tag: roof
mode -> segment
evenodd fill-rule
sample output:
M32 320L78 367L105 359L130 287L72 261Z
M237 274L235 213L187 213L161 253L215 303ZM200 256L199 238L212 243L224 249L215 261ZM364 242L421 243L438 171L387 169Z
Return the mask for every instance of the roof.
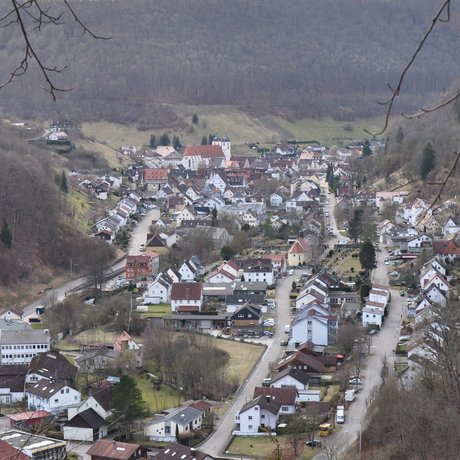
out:
M181 405L183 406L192 407L202 412L208 411L209 409L213 407L213 404L209 403L208 401L202 400L195 401L193 400L188 400L190 401L186 401Z
M184 426L188 424L202 415L204 411L202 411L190 406L183 408L176 412L171 418L176 424Z
M285 369L274 376L271 380L271 384L285 377L285 376L289 376L298 381L304 385L308 384L311 378L311 375L304 371L300 369L296 369L290 366Z
M166 460L170 459L179 460L197 460L212 459L214 458L204 453L194 449L175 443L171 443L155 456L155 460Z
M9 388L11 392L24 392L25 377L27 373L28 365L2 365L0 368L0 388Z
M137 449L139 449L140 445L127 443L104 439L100 439L95 443L91 447L87 452L87 454L96 457L111 458L109 459L122 460L129 459L133 455Z
M0 453L2 460L29 460L29 456L21 452L7 442L2 440L0 440Z
M107 411L110 409L111 405L111 401L114 393L114 389L113 384L104 387L100 390L93 393L90 397L94 398L100 405L103 409Z
M14 331L6 330L2 330L0 333L0 344L14 344L33 344L37 343L44 344L50 344L50 336L47 330L20 330Z
M239 413L245 412L247 410L257 405L260 406L261 410L266 410L276 415L277 415L281 407L281 402L273 400L267 401L266 397L260 394L258 397L250 401L244 405L241 409Z
M75 380L78 372L78 368L70 363L59 351L50 351L46 353L40 353L31 360L29 367L28 374L37 374L45 378L57 380Z
M202 284L199 282L192 283L173 283L171 290L171 300L200 300L202 296Z
M183 157L192 156L200 156L203 158L219 158L217 157L226 158L220 145L201 145L199 146L190 146L185 148L184 152Z
M317 372L321 373L325 371L325 365L319 361L315 358L306 354L298 352L295 352L290 355L282 359L278 364L277 368L280 369L286 366L294 366L296 363L296 361L303 365L305 365Z
M253 397L256 398L261 395L266 397L270 397L270 401L272 400L281 404L282 405L294 405L298 394L297 389L293 388L289 388L283 387L284 388L264 387L257 387L254 389L254 393Z
M53 415L49 412L45 410L36 410L34 411L29 411L11 414L5 414L9 419L15 421L15 422L35 419L47 417L52 417Z
M124 349L123 346L123 342L128 342L133 340L131 336L125 331L123 331L116 339L113 346L116 351L121 351Z
M58 448L58 447L65 448L66 442L64 441L17 430L9 430L11 431L0 433L0 442L5 441L16 449L16 455L19 450L34 454L39 452L42 454L47 450ZM25 455L25 458L30 459L29 455ZM15 456L14 459L19 458ZM2 454L2 460L4 459Z
M95 429L99 428L108 424L104 419L91 408L77 414L65 424L66 427L70 427L89 428Z
M27 388L26 392L34 395L39 396L45 399L49 399L51 397L63 388L69 386L62 382L51 382L45 379L41 379L39 382L32 386Z

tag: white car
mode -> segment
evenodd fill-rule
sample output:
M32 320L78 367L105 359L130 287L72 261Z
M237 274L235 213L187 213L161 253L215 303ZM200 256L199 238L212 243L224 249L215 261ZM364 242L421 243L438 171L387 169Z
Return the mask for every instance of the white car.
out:
M288 275L290 276L294 275L294 271L295 270L291 269L288 271Z
M144 243L143 245L142 243L139 247L139 252L144 252L146 251Z

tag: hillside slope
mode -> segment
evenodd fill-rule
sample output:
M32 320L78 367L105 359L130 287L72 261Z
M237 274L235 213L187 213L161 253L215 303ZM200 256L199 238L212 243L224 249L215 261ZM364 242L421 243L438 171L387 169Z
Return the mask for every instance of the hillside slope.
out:
M48 25L30 36L48 66L70 66L62 73L54 76L59 86L74 88L70 92L60 94L56 104L42 91L43 81L37 69L30 68L28 74L2 90L2 105L4 110L25 116L61 113L83 120L103 119L121 123L136 121L142 128L180 127L181 121L168 104L233 104L259 114L267 111L286 117L322 117L327 115L344 120L380 113L381 107L375 102L388 96L386 82L394 81L417 45L439 5L434 0L408 0L404 2L351 0L288 0L194 0L192 8L189 0L116 0L108 2L71 2L81 19L92 30L111 39L96 40L85 34L68 14L64 14L61 26ZM450 44L455 42L459 14L452 10L450 22L442 24L431 37L409 75L400 101L401 105L414 107L438 95L460 72L460 56ZM12 26L1 30L2 38L0 79L6 80L22 55L22 42L17 30ZM59 12L56 1L42 0L43 4Z

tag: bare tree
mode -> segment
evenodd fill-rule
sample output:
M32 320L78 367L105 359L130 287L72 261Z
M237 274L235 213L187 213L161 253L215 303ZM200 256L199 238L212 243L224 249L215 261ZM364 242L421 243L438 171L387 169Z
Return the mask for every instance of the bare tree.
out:
M31 64L36 64L45 82L45 89L56 101L56 93L61 92L68 91L72 88L66 88L58 86L54 80L54 75L58 74L64 71L67 66L59 67L46 63L45 58L39 53L32 37L34 33L39 32L48 25L59 26L63 24L62 20L66 14L70 14L70 16L81 28L84 34L89 34L92 38L99 39L107 39L108 37L98 36L86 27L67 0L61 0L64 9L56 12L56 2L53 3L53 8L50 7L44 8L39 0L9 0L10 6L0 19L0 27L4 28L9 27L17 27L23 40L23 52L22 57L15 68L11 71L10 76L7 80L0 84L0 89L14 80L27 72Z

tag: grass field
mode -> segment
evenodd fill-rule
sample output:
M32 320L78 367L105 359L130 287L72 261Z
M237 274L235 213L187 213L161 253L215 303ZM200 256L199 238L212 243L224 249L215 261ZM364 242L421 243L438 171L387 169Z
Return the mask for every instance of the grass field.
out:
M240 383L245 380L256 363L265 350L265 346L261 346L237 341L215 339L215 345L220 349L225 351L230 354L230 359L228 367L228 372L230 377L237 378Z
M63 351L75 350L79 349L81 344L96 344L94 345L112 344L116 338L119 334L112 332L106 330L102 328L97 328L95 329L87 330L73 336L67 337L59 342L57 345L57 348Z
M269 458L278 458L270 456L277 446L269 437L249 437L239 436L234 438L228 449L228 456L249 457L258 460L265 460ZM279 442L283 457L282 458L288 459L295 458L301 460L308 460L313 458L320 450L317 448L313 449L304 445L303 441L298 448L298 456L294 458L294 450L290 444L287 435L276 436ZM305 434L305 440L308 438Z
M159 304L157 305L149 305L148 307L148 311L142 312L144 311L138 311L137 313L140 318L155 317L161 317L165 315L168 315L172 313L170 304Z
M346 122L329 119L316 120L312 119L306 119L291 121L269 115L254 117L233 106L192 106L179 105L171 107L188 127L182 129L172 130L165 129L142 131L138 130L135 124L126 125L104 122L84 123L82 127L83 134L96 140L114 149L118 149L123 145L148 145L151 133L158 139L163 132L168 132L170 138L174 135L178 135L183 145L196 145L201 143L202 137L214 132L220 136L228 136L232 143L232 152L239 154L247 154L253 152L248 148L247 143L259 143L263 145L272 145L288 139L307 140L316 140L329 146L338 145L357 139L362 139L370 136L365 133L364 128L373 131L378 130L383 124L383 117ZM191 119L194 112L198 115L200 122L196 125L191 125ZM110 161L117 166L118 158L112 156Z
M144 378L139 375L133 377L139 389L141 390L143 398L147 405L150 414L161 412L164 409L178 406L183 400L180 394L172 388L163 384L160 390L154 390L149 379Z

